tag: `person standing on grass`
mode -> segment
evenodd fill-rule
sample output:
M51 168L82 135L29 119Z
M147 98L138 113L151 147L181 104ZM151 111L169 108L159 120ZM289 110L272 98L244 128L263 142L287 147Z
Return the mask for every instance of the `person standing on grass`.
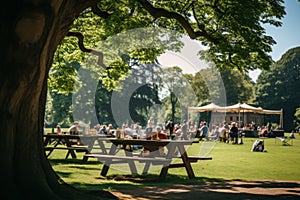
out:
M167 123L166 127L169 131L170 137L172 137L175 125L174 124L172 120L173 119L169 119L168 123Z
M187 136L188 126L185 119L184 121L183 119L181 127L182 134L181 135L182 139L186 140L189 138Z
M229 126L226 121L223 121L222 131L223 131L222 135L223 139L222 137L223 142L227 142L227 141L229 138Z
M233 144L238 144L238 127L237 127L235 122L233 122L231 123L230 132L230 140L232 140Z
M206 138L204 139L208 140L208 130L209 130L206 122L203 122L201 127L200 130L200 135L201 133L200 137L200 141L203 139L201 138Z

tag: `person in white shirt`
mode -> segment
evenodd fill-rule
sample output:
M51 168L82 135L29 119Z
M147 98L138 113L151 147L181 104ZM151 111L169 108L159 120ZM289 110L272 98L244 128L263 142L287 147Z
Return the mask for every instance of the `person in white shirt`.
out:
M79 125L78 121L75 121L73 125L68 129L68 131L71 135L74 134L78 134L78 125Z

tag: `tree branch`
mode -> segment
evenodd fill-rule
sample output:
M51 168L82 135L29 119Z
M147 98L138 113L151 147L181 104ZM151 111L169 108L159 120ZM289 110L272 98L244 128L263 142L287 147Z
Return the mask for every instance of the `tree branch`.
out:
M219 43L218 39L213 37L209 34L203 29L199 29L198 31L194 31L192 27L188 21L181 15L175 12L171 12L166 10L162 8L155 8L151 3L146 0L139 0L139 1L141 4L149 13L151 15L155 18L165 17L170 19L174 19L178 21L183 27L187 32L190 37L190 38L194 39L198 37L203 37L212 42L216 44Z
M82 33L78 32L68 32L67 36L72 36L77 38L78 40L78 45L81 51L89 53L91 53L98 56L98 65L102 66L106 69L109 69L104 65L103 60L103 53L90 48L86 48L83 43L84 39L84 35L83 37Z
M104 11L99 8L97 4L97 3L91 6L91 8L93 13L104 19L107 19L111 14L112 16L112 13L108 11Z

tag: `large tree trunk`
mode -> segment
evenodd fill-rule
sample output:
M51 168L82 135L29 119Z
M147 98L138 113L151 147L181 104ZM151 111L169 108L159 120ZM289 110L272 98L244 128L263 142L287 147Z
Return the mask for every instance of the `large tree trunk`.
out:
M1 11L1 46L0 101L0 170L2 186L0 195L13 199L81 199L86 196L80 193L75 189L61 181L59 177L54 172L45 155L42 143L43 123L47 89L47 76L52 63L54 53L58 45L67 33L70 26L79 13L88 6L88 3L93 3L83 0L62 0L42 1L30 0L22 1L12 0L7 7L2 6Z

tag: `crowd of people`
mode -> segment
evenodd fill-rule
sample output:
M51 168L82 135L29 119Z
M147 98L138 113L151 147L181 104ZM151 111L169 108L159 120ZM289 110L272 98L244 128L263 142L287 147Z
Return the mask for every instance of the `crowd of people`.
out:
M271 126L257 126L253 123L248 124L247 126L239 127L239 124L235 122L231 122L223 121L223 123L209 126L207 122L203 121L199 123L187 122L187 120L183 120L179 123L174 123L172 119L170 119L163 124L157 124L154 117L150 117L145 126L144 129L139 122L133 123L129 126L128 123L124 123L119 127L115 127L111 124L95 124L92 128L88 127L89 134L103 134L118 138L130 138L128 139L144 138L147 140L161 140L165 139L180 140L190 140L198 137L200 141L211 141L235 144L243 144L242 136L243 130L250 130L257 131L258 136L261 137L267 136L270 131L273 130ZM66 132L63 131L60 125L56 126L54 133L59 134L84 134L84 126L80 126L79 121L74 121L74 123L68 128ZM154 153L158 153L161 155L165 155L165 147L144 146L142 147L135 146L132 148L142 148L142 153L146 155ZM295 138L294 132L292 132L289 138Z
M254 123L250 123L247 125L240 128L238 123L234 122L228 123L225 121L221 124L214 125L209 127L206 121L201 121L198 127L197 123L187 122L186 120L182 120L181 123L174 123L172 119L170 119L163 124L156 124L154 117L150 117L144 129L139 122L133 123L129 126L128 123L123 123L121 127L115 127L111 124L106 125L106 124L101 125L99 124L94 125L90 130L89 128L89 133L96 134L101 134L108 135L116 137L131 137L135 138L158 139L170 139L179 140L177 139L188 140L194 138L199 138L200 141L204 140L207 141L218 141L228 143L237 144L243 142L238 140L242 136L241 134L245 129L250 130L257 131L257 136L262 137L266 136L273 130L272 126L258 126ZM56 126L54 133L59 134L79 134L79 122L75 120L65 133L59 125ZM295 137L293 134L291 137Z

